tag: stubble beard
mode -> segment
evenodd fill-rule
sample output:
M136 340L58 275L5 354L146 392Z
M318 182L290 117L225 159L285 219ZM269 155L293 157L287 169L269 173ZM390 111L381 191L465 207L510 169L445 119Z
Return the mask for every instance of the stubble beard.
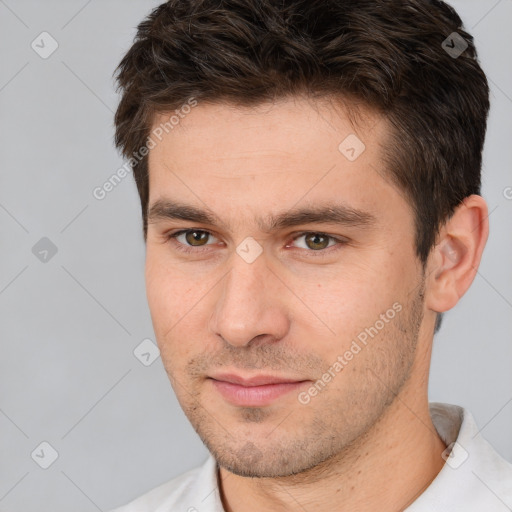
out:
M297 400L295 408L284 412L277 417L273 408L259 407L239 408L233 416L237 418L236 427L232 428L233 418L217 417L215 411L201 401L201 390L183 392L173 384L183 409L193 427L218 464L233 474L245 477L268 478L293 480L294 475L300 480L307 475L309 482L322 478L326 471L338 461L357 458L358 451L365 443L366 439L408 381L414 361L423 312L425 282L424 273L418 289L407 310L403 309L364 349L365 355L358 366L359 354L353 359L348 388L326 389L307 405L302 405ZM269 423L270 434L264 436L252 435L251 428L255 431L265 422ZM347 373L348 366L335 379L341 379ZM307 407L315 408L308 413Z

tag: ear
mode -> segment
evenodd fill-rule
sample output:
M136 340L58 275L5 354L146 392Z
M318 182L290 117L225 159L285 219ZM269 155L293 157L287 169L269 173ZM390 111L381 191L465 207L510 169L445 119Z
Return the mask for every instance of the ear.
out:
M444 312L454 307L471 285L479 267L483 251L489 235L488 208L484 198L478 195L470 195L456 209L451 218L441 227L436 243L429 256L426 272L427 289L426 296L426 306L436 312Z

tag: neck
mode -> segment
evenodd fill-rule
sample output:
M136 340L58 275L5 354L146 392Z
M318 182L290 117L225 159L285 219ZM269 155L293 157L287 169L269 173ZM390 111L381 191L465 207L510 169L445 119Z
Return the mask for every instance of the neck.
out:
M418 391L412 391L417 383L409 382L409 386L399 394L374 426L354 443L320 465L298 475L276 478L246 478L233 474L221 467L219 471L220 492L225 512L259 512L263 510L272 510L276 512L286 512L300 510L331 510L337 512L348 512L364 510L378 510L382 512L394 512L405 509L424 491L440 471L444 463L441 454L446 447L438 435L430 417L426 392L418 398Z

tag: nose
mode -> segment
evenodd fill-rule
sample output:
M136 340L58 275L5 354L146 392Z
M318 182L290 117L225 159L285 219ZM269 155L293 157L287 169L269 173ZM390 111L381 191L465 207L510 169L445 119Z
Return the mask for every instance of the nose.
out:
M219 295L210 321L210 330L229 344L236 347L242 347L250 344L261 343L282 339L288 331L290 326L288 314L285 303L286 296L285 289L276 276L274 271L267 264L264 252L252 263L247 262L236 253L233 253L230 269L219 284L218 291Z

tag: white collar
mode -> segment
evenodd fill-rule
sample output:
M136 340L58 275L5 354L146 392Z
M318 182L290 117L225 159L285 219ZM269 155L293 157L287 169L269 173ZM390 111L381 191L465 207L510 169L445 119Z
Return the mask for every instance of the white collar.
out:
M468 512L510 512L512 508L512 465L501 457L482 436L471 413L459 406L433 402L429 404L432 420L439 435L446 445L453 448L451 455L446 457L446 462L441 470L425 491L405 510L408 512L429 512L433 511Z

